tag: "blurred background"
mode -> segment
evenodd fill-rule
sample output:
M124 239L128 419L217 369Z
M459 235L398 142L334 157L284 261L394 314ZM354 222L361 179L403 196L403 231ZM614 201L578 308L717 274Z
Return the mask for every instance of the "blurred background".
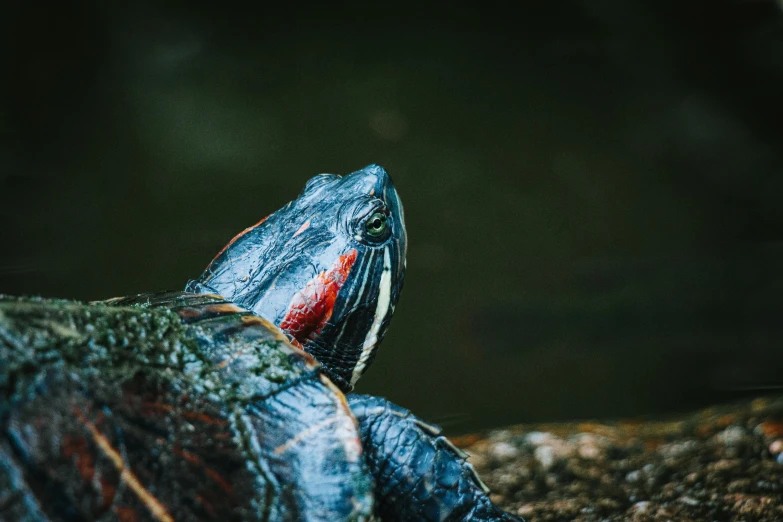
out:
M2 7L0 61L6 77L0 84L0 292L93 300L135 292L183 288L231 237L296 196L310 176L322 172L347 173L374 162L387 167L405 203L409 237L407 282L386 342L357 391L383 395L456 433L526 421L627 416L674 411L744 395L783 391L783 276L783 3L770 0L582 0L471 8L353 4L250 8L239 2L137 2L126 8L99 2L8 2Z

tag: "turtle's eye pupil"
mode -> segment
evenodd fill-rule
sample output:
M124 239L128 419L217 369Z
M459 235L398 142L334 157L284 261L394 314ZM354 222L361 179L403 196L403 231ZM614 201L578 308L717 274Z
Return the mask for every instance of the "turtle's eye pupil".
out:
M368 234L372 237L376 238L382 236L386 230L387 226L387 218L386 214L379 212L374 212L366 222L366 229Z

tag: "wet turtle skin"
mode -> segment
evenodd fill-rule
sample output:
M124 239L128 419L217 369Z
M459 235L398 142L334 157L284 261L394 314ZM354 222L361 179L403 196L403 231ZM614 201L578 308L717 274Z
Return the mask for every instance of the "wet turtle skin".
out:
M342 394L326 379L311 356L290 346L285 338L265 321L215 295L172 293L127 298L109 305L87 305L66 301L3 298L0 302L0 414L5 435L0 445L0 519L10 521L79 520L366 520L372 512L372 483L364 465L355 422Z
M297 521L515 521L494 505L466 458L431 425L380 397L346 395L371 363L386 330L402 286L407 246L402 205L388 174L376 164L346 176L320 175L310 180L298 198L233 239L183 292L143 294L96 303L0 296L0 521L186 520Z

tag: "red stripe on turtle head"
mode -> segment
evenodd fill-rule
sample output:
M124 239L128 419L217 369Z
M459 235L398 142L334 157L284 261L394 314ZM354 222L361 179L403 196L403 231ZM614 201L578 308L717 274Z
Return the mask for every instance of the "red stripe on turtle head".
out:
M293 338L296 342L302 345L316 337L330 318L340 289L345 282L357 256L357 250L353 249L339 256L333 267L318 274L306 284L304 288L295 294L290 303L284 319L280 322L280 328Z

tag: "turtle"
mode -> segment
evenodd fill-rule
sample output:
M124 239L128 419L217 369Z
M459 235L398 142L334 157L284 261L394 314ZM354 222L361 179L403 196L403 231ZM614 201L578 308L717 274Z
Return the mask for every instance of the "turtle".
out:
M321 174L310 179L296 199L236 236L216 255L199 278L190 280L183 290L132 295L95 302L8 296L0 297L0 521L312 521L429 520L521 521L497 507L462 451L449 442L438 427L383 398L352 393L355 384L371 364L394 311L403 284L407 246L403 205L388 173L376 164L346 175Z

